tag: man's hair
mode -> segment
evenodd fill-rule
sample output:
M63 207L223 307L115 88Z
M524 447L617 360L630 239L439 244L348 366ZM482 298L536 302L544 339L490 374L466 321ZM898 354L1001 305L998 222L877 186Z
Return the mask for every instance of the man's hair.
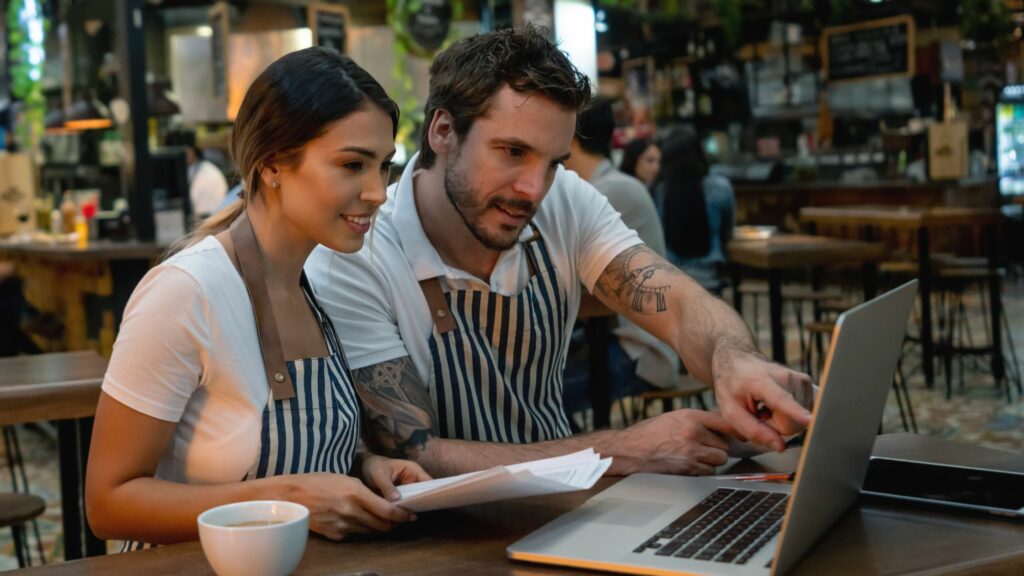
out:
M506 85L521 93L539 93L567 109L578 112L586 106L591 96L591 83L570 61L566 55L550 40L545 29L527 25L522 27L504 29L461 39L439 54L430 67L429 95L425 106L418 168L431 168L436 156L429 144L429 127L436 110L444 109L452 116L455 135L461 139L468 133L475 120L488 112L492 97Z
M607 99L597 98L590 105L579 114L577 122L576 136L580 147L586 152L610 158L613 132L615 123L611 104Z

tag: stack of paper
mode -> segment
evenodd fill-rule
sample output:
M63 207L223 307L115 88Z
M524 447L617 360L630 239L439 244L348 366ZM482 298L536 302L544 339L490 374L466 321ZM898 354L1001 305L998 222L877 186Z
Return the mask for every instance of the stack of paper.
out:
M396 504L414 512L420 512L468 505L511 498L584 490L591 488L610 466L613 458L602 458L592 448L564 456L505 466L498 466L487 470L411 484L397 487L402 497Z

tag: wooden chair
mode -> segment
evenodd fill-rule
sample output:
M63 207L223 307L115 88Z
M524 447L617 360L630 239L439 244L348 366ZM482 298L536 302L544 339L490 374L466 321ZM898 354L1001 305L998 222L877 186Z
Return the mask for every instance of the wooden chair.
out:
M687 374L681 372L675 386L671 388L645 392L634 398L633 403L632 424L648 417L648 408L655 402L660 401L663 413L675 409L675 401L680 399L684 402L695 401L700 408L706 410L707 406L702 396L704 392L711 390L711 387Z

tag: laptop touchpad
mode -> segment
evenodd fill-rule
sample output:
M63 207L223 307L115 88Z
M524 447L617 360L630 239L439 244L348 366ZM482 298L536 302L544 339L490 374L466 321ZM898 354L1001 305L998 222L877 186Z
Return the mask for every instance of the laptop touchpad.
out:
M660 514L665 511L666 507L665 503L613 498L607 498L590 506L584 507L578 510L578 515L573 521L587 523L595 522L615 525L641 527L645 525Z

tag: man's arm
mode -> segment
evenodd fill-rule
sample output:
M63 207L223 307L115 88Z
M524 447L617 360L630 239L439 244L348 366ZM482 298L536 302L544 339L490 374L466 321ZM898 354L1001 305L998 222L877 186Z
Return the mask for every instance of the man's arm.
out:
M811 389L809 377L768 361L759 353L748 328L736 312L646 246L641 244L626 249L613 259L596 282L595 295L607 305L673 347L689 370L697 379L713 384L724 415L740 434L759 444L782 451L784 444L780 435L794 433L809 423L810 414L804 406L810 405Z
M364 407L365 439L372 451L392 457L415 460L432 476L441 477L515 463L562 455L592 447L603 455L614 458L609 474L622 475L638 471L690 474L711 474L715 467L725 463L728 444L719 434L732 434L732 430L718 414L682 410L643 422L626 430L602 431L575 437L529 444L503 444L438 438L434 433L435 414L432 400L408 356L354 370L354 383Z

